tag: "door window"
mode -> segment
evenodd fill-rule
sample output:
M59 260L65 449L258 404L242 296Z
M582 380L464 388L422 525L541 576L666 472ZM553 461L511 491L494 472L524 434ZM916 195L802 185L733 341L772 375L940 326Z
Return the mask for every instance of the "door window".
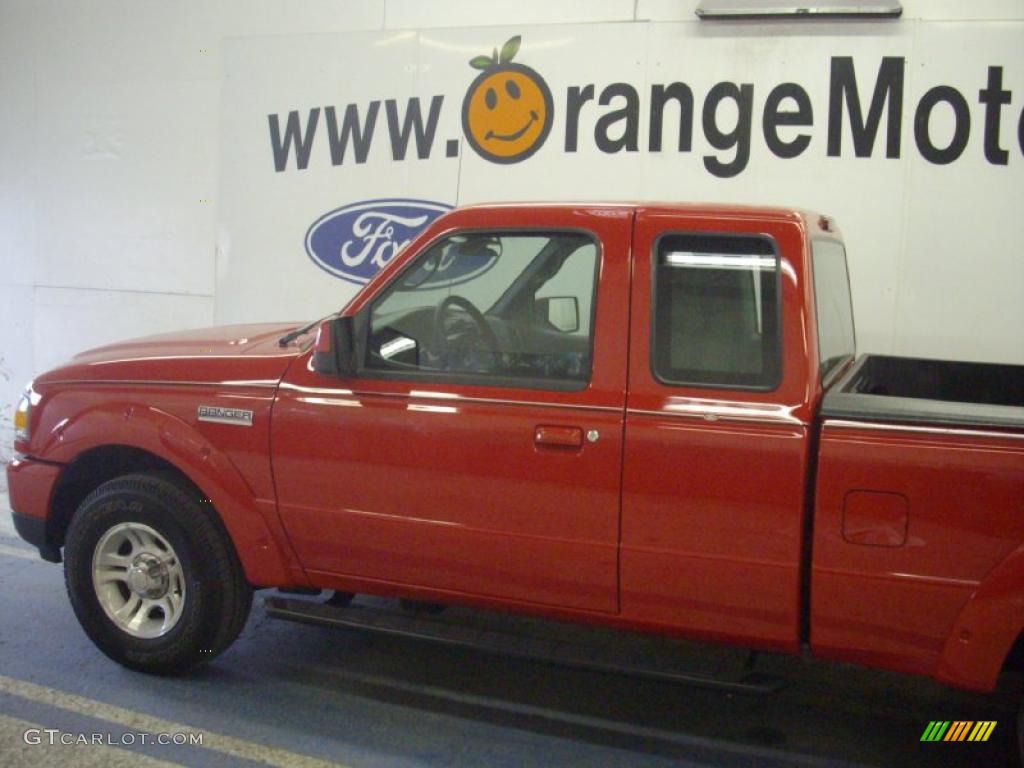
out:
M772 389L778 384L780 369L778 259L772 242L765 237L675 234L660 238L655 249L654 319L652 353L654 373L663 383L734 388Z
M464 380L474 383L562 388L583 386L590 378L598 251L594 238L577 232L465 232L440 240L409 266L372 306L365 367L371 371L403 377Z

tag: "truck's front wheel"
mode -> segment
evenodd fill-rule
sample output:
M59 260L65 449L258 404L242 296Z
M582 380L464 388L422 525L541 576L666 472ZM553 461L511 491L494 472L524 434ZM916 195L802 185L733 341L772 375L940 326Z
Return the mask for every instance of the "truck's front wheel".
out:
M234 641L248 617L252 595L230 541L215 520L185 488L173 479L162 475L138 474L115 479L100 486L85 499L73 517L65 540L65 579L72 606L86 634L107 656L130 668L163 675L182 671L216 656Z

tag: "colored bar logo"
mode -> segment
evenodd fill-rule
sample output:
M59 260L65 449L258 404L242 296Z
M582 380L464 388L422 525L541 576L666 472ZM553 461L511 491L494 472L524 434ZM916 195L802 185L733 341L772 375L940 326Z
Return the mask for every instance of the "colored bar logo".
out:
M974 741L979 742L988 740L995 728L997 721L931 721L926 728L920 740L925 741L944 741L953 742Z

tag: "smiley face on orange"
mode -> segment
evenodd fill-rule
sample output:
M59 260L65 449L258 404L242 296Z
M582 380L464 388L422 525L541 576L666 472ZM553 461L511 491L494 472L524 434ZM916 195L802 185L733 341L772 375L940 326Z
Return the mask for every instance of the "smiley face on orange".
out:
M506 164L518 162L532 155L542 146L550 131L553 118L553 102L550 90L541 76L533 69L510 61L519 49L520 38L516 36L503 45L500 58L496 51L491 57L479 56L470 61L471 66L483 70L472 83L463 102L462 117L464 134L475 151L484 158L493 162Z

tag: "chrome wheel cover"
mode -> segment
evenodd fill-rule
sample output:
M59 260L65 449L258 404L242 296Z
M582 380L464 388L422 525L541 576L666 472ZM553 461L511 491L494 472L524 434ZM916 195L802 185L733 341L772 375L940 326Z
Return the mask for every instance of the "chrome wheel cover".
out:
M186 593L184 573L178 557L165 537L149 526L139 523L129 522L115 525L104 533L97 543L93 556L92 567L93 586L99 603L107 616L119 629L135 637L147 639L159 638L169 632L180 620L185 603Z

